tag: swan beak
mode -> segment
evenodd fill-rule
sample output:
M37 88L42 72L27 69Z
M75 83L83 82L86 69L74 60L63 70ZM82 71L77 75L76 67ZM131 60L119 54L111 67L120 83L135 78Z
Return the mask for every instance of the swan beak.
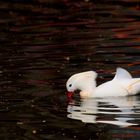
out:
M74 93L72 92L67 92L67 96L68 98L72 98Z
M69 104L72 103L73 99L73 97L74 93L72 92L67 92L67 99Z

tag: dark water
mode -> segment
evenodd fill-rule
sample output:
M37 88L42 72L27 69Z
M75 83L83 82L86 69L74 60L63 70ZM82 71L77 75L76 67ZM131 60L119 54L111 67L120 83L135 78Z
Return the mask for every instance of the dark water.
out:
M22 0L1 0L0 3L0 76L0 139L5 140L56 140L60 139L63 140L82 139L86 140L103 139L133 139L135 140L140 139L140 97L136 96L128 98L106 100L104 99L89 101L74 101L69 105L67 101L66 94L65 83L69 76L75 73L87 70L95 70L99 73L98 84L113 78L116 67L120 66L131 72L134 77L140 77L140 5L140 1L136 0L76 0ZM76 113L76 119L72 117L72 113Z

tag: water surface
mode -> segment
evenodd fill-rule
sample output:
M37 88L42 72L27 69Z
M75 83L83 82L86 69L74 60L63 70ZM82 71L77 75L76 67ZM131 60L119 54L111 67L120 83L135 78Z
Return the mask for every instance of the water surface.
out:
M65 82L72 74L83 71L90 70L96 70L99 74L98 79L98 84L111 79L115 71L118 66L125 68L135 77L140 77L140 41L139 37L140 31L140 13L139 2L135 0L103 0L99 1L63 0L13 0L1 0L0 5L0 41L1 45L0 50L0 139L5 140L10 139L19 140L28 140L61 139L67 140L72 139L122 139L140 139L139 114L139 96L121 99L122 101L118 106L116 98L114 102L107 100L93 100L87 110L85 102L79 100L71 106L67 101L66 95ZM73 112L67 111L70 106L74 112L77 106L76 112L89 116L89 120L83 120L79 113L76 120L69 116ZM88 114L80 111L89 111ZM125 127L119 124L126 123Z

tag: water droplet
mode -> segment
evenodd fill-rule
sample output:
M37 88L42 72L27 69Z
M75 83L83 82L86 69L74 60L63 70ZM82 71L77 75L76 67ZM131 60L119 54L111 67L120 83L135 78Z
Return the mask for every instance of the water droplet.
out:
M38 132L35 130L33 130L32 133L35 134Z

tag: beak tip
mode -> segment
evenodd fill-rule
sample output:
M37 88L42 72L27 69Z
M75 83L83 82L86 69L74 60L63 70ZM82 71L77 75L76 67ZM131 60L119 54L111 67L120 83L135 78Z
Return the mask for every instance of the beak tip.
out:
M69 98L73 97L73 92L67 92L67 97Z

